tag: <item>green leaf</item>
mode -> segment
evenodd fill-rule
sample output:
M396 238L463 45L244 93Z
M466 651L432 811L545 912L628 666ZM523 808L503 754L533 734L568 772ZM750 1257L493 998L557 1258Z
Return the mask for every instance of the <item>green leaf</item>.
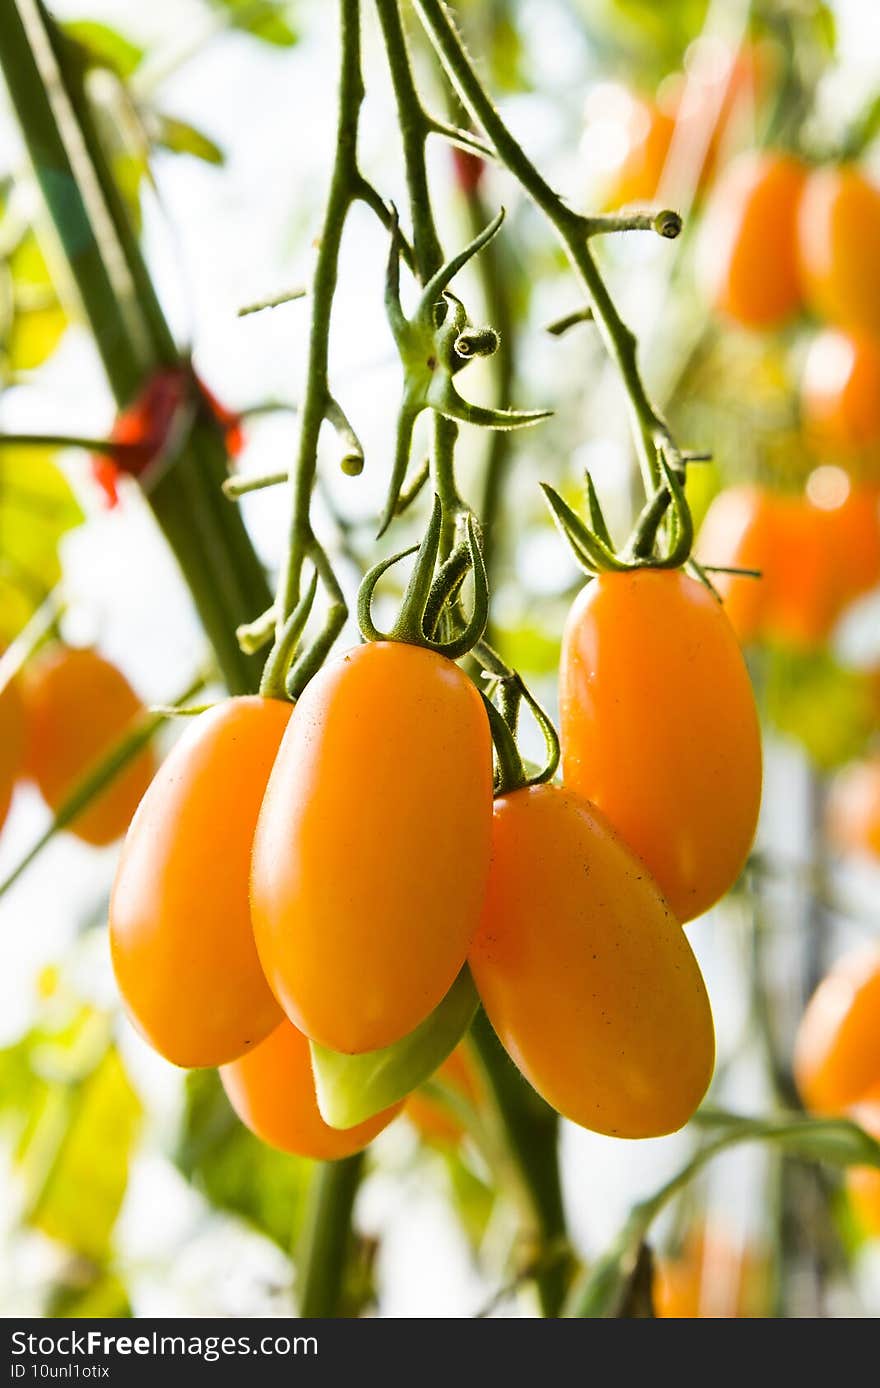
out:
M214 165L222 165L225 161L224 151L212 140L201 131L187 122L174 117L158 114L156 120L155 143L172 152L180 154L186 154Z
M46 1161L47 1149L54 1147L45 1177L34 1192L25 1218L30 1225L97 1263L103 1260L109 1251L111 1236L127 1186L129 1161L137 1137L142 1107L129 1081L117 1051L111 1046L91 1074L74 1087L51 1086L40 1118L21 1156L26 1165L37 1147L41 1164Z
M214 8L227 13L231 25L271 45L282 47L291 47L297 42L298 36L286 18L288 6L275 0L265 0L262 4L249 0L209 0Z
M0 644L9 644L61 577L59 545L63 535L83 521L83 514L64 475L52 460L52 450L18 446L0 446Z
M244 1219L288 1252L296 1239L302 1223L308 1186L314 1163L273 1150L258 1140L237 1120L215 1071L197 1070L186 1075L186 1104L182 1130L174 1160L179 1169L215 1208Z
M109 68L123 78L131 76L140 65L145 55L145 50L132 42L116 30L101 22L86 19L67 22L63 24L64 31L80 48L88 66Z
M435 1071L451 1053L473 1020L479 1000L469 969L465 965L441 1003L411 1034L395 1044L375 1051L352 1055L340 1054L311 1042L312 1062L319 1108L324 1119L330 1126L340 1129L352 1127L404 1098Z

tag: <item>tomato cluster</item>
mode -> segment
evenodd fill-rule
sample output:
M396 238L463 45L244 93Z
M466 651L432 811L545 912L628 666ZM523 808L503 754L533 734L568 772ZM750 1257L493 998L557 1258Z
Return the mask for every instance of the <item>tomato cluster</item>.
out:
M760 743L754 705L739 645L719 604L703 586L675 571L644 570L598 577L573 609L565 637L562 740L565 784L511 785L493 799L493 739L486 707L473 682L451 659L429 648L397 640L371 640L323 666L294 705L261 697L230 698L194 720L153 780L132 822L118 868L110 909L112 956L121 992L135 1024L159 1053L180 1066L217 1066L238 1115L265 1141L309 1157L341 1157L366 1143L400 1111L394 1102L357 1127L334 1129L322 1115L307 1045L358 1057L403 1043L440 1005L467 962L496 1034L528 1080L560 1113L599 1132L636 1138L667 1133L686 1123L708 1086L714 1062L714 1026L703 980L681 924L716 902L739 874L754 831L760 797ZM416 1094L409 1111L436 1141L455 1141L459 1127ZM439 1077L471 1101L478 1083L458 1052Z
M799 1028L795 1050L795 1075L800 1096L808 1109L821 1115L850 1114L872 1135L880 1139L880 950L871 946L844 956L824 979L810 1001ZM860 1220L868 1232L880 1235L880 1172L870 1167L856 1167L847 1173L847 1187Z
M73 648L56 641L42 650L0 694L0 823L6 818L16 781L30 779L36 786L50 810L55 814L110 751L132 732L145 711L142 702L118 668L93 648ZM76 814L66 828L89 845L106 846L125 833L137 805L156 769L155 754L145 746Z

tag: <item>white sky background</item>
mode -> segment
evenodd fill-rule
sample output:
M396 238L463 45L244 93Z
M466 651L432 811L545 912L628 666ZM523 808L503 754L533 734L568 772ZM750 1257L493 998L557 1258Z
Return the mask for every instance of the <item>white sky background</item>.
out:
M303 41L294 51L275 50L233 33L216 38L162 85L161 109L203 127L228 153L222 172L170 154L155 161L159 201L149 210L147 244L163 302L181 339L193 341L197 368L224 402L239 407L271 397L292 400L299 394L308 307L303 302L238 321L237 307L307 279L316 208L332 151L335 5L313 2L299 6ZM262 1313L268 1306L262 1286L283 1276L282 1260L268 1243L235 1229L205 1224L199 1203L161 1157L161 1140L170 1133L179 1097L178 1077L126 1030L125 1052L157 1115L149 1151L139 1162L120 1229L137 1311L143 1314ZM68 466L92 512L89 525L70 537L64 552L73 639L96 640L128 673L148 701L167 702L188 682L204 643L173 562L133 488L115 513L103 512L82 460L72 454ZM411 1153L406 1135L392 1131L383 1148L396 1175L379 1174L362 1194L359 1219L383 1232L381 1315L473 1314L492 1289L482 1287L442 1201L442 1186L423 1169L402 1171ZM370 214L359 210L346 237L332 343L334 383L366 446L368 468L362 479L338 479L347 511L376 511L397 399L398 378L381 310L381 269L388 241ZM115 850L95 852L64 836L0 905L4 960L0 978L0 1045L14 1039L29 1021L35 977L70 941L78 915L99 900L112 875ZM562 1149L573 1232L586 1248L598 1249L616 1230L631 1199L657 1185L676 1162L680 1139L624 1145L568 1127ZM87 334L73 330L37 384L11 392L0 404L1 426L102 434L110 426L113 406ZM136 39L187 42L207 13L197 0L105 0L86 5L57 0L53 7L63 17L104 18ZM837 0L847 90L866 89L880 69L880 7L871 0ZM692 930L691 939L706 968L720 1029L731 1035L740 1009L739 991L728 984L736 969L736 923L719 930L712 918ZM753 1181L760 1166L753 1155L716 1167L711 1188L735 1229L747 1227L756 1199ZM582 56L559 5L554 5L535 61L570 96ZM0 1312L31 1311L46 1251L37 1240L17 1252L0 1275ZM241 469L259 471L284 465L294 445L295 420L283 416L253 423ZM384 76L364 115L363 163L367 173L380 169L383 191L391 191L385 158L395 127ZM0 845L1 877L45 824L45 812L34 794L22 790ZM281 547L284 517L276 492L251 498L245 510L262 554L272 563ZM532 149L553 145L558 133L553 113L536 100L513 106ZM11 118L0 105L0 167L6 167L18 143ZM107 998L113 989L106 961L89 961L88 985ZM803 827L789 820L773 829L796 852ZM769 769L791 790L797 766L784 757ZM743 1076L744 1105L755 1106L753 1076ZM379 56L372 38L366 45L368 75ZM571 155L556 154L559 169L572 170ZM455 228L455 210L443 208L449 227ZM504 185L508 206L517 195Z

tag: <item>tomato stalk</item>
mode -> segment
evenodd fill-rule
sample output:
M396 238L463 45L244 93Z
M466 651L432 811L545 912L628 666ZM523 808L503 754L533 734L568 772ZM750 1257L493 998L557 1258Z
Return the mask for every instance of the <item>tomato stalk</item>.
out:
M59 32L37 0L0 0L0 63L40 188L119 407L129 404L152 370L177 365L180 359L98 137L78 69ZM148 496L149 504L179 563L228 686L235 693L254 689L258 679L258 661L238 648L234 629L266 606L268 594L264 573L241 521L218 492L228 464L222 438L211 422L199 421L175 460L163 473Z
M609 355L618 367L629 402L635 445L642 470L646 493L649 497L661 481L660 454L676 465L681 459L664 418L650 399L638 366L636 337L622 319L601 276L589 246L590 236L605 228L596 218L587 218L573 211L545 180L506 125L479 78L442 0L414 0L414 6L447 74L472 119L483 130L499 161L509 170L547 218L560 239L587 296L589 308Z
M364 1156L362 1152L340 1160L319 1164L313 1174L305 1225L296 1258L298 1270L297 1299L299 1315L304 1318L337 1318L344 1314L344 1284L352 1243L352 1212L364 1167Z

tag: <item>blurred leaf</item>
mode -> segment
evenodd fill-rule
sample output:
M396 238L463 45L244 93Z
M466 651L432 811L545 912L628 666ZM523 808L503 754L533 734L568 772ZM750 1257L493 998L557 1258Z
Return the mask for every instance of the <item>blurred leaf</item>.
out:
M486 1234L496 1203L496 1190L482 1180L463 1157L460 1148L457 1146L443 1149L442 1154L448 1177L451 1202L461 1226L472 1248L476 1250L480 1247Z
M266 0L261 4L251 0L210 0L212 7L227 13L232 26L250 34L264 42L281 47L290 47L296 43L298 36L286 17L289 7L274 0Z
M611 54L617 53L619 66L640 85L648 89L654 86L666 75L681 66L687 46L702 32L708 9L708 0L665 0L661 6L654 0L579 0L579 6L594 46L602 51L603 66L607 68Z
M107 1268L95 1267L89 1263L76 1263L70 1271L67 1278L53 1287L45 1312L47 1317L72 1318L130 1318L133 1314L125 1286L117 1275Z
M110 68L123 79L135 72L145 56L145 50L106 24L93 20L76 20L63 23L64 31L80 48L88 65Z
M186 1109L175 1161L184 1176L218 1209L242 1217L289 1252L300 1227L308 1185L313 1167L311 1162L273 1150L259 1141L241 1124L231 1108L215 1071L191 1071L186 1078Z
M542 675L555 673L559 662L560 644L559 635L526 619L513 627L493 627L496 643L500 655L512 667L526 676Z
M111 1047L91 1074L66 1094L53 1087L44 1113L54 1135L58 1129L58 1114L64 1112L65 1123L45 1179L34 1196L26 1217L29 1224L96 1262L105 1259L126 1188L129 1162L140 1124L141 1107L115 1048ZM40 1143L39 1127L31 1136L31 1143ZM28 1159L30 1143L22 1155L25 1163Z
M62 536L83 521L83 514L64 475L52 460L52 451L28 447L0 446L0 644L7 644L19 631L61 576L58 548Z
M794 739L801 744L813 762L822 770L830 770L862 755L876 725L876 707L869 677L858 671L841 667L826 651L804 652L775 648L768 651L766 665L765 707L769 723L776 731Z
M47 263L32 230L27 230L7 258L7 266L13 285L12 317L7 326L3 346L7 360L7 368L14 373L35 369L54 351L67 325L67 316L55 293Z
M172 152L190 155L210 164L221 165L225 162L225 154L217 144L201 131L187 122L165 115L156 115L156 124L155 143Z

